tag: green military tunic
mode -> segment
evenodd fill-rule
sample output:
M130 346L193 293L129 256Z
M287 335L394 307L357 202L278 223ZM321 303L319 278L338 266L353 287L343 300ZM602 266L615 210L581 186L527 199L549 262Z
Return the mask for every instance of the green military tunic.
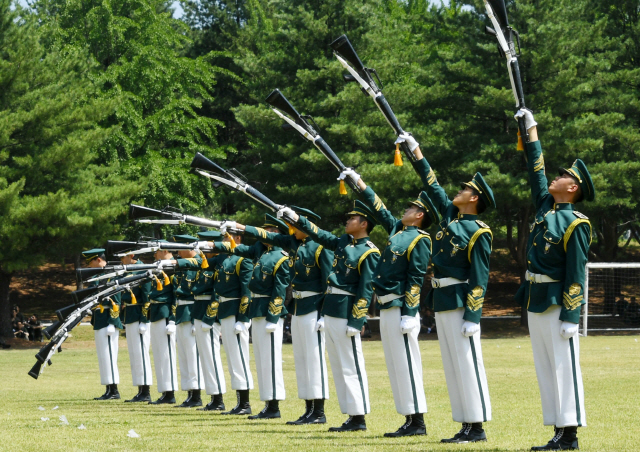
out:
M326 293L321 314L333 317L347 319L347 325L360 330L364 324L373 293L372 282L374 272L380 256L380 250L366 237L355 240L348 233L338 237L331 233L321 229L301 215L296 227L306 233L316 242L335 252L332 267L332 271L327 279L328 290L335 288L354 294L350 295L334 294Z
M439 184L433 171L425 158L412 164L421 178L428 194L442 216L436 236L432 258L432 262L435 278L455 278L469 283L456 284L431 290L426 299L435 312L454 310L461 307L465 307L464 320L476 323L480 322L489 275L489 264L493 238L491 230L486 224L479 220L477 215L460 214L458 209L447 196L444 190Z
M224 257L217 256L207 259L208 267L205 269L201 268L202 259L191 258L187 259L177 259L177 268L181 270L181 274L185 270L196 271L195 279L188 287L191 298L194 302L189 309L192 321L199 320L212 325L215 317L205 320L208 312L215 307L217 302L214 293L214 283L215 267L217 260ZM182 298L182 294L180 299L189 300L189 298Z
M285 316L289 313L283 303L286 297L286 290L290 282L290 271L291 265L288 253L276 246L267 245L257 242L251 246L241 244L232 249L228 242L215 242L215 247L220 251L250 259L255 262L249 288L253 294L269 295L265 297L253 297L249 303L248 318L258 318L265 317L267 321L276 324L280 318Z
M290 255L294 257L292 269L292 288L297 291L307 291L316 292L320 294L300 299L293 298L289 307L293 315L304 315L314 311L320 310L327 286L326 282L331 270L334 254L309 237L299 241L294 235L289 235L269 232L261 228L246 225L245 234L254 237L263 242L285 249Z
M555 204L553 196L548 192L543 155L540 142L526 143L527 163L533 199L536 209L535 221L530 234L527 247L527 268L529 272L550 277L557 282L546 283L524 282L516 294L516 299L531 312L540 313L545 312L552 305L562 305L560 320L579 324L581 306L584 302L584 281L589 248L591 241L591 226L587 217L574 209L574 205L570 203Z
M253 265L250 259L234 255L220 254L210 263L214 269L214 286L215 296L206 312L206 316L202 320L210 325L228 317L235 316L236 321L249 322L248 309L251 298L251 292L248 288L253 271ZM220 302L220 297L228 298L229 300Z
M151 291L151 281L132 288L130 293L127 289L121 293L121 304L120 317L123 324L129 324L137 322L148 323L148 312L145 308L149 302L149 295ZM132 294L135 296L136 302L132 302ZM144 272L136 272L132 274L140 274Z
M173 284L174 275L170 275L168 284L164 284L165 280L159 279L162 286L159 290L157 284L152 284L151 291L149 295L149 303L144 306L144 314L152 323L163 319L167 319L170 321L175 321L176 301Z
M383 304L378 303L378 309L388 309L394 307L401 307L401 316L415 316L419 309L421 289L431 254L431 240L430 235L414 226L404 226L401 221L394 217L371 188L368 186L362 193L363 201L370 206L375 213L377 221L389 234L387 245L375 270L373 280L373 289L378 296L393 294L404 296Z
M175 312L176 324L185 323L187 322L192 323L192 312L194 305L179 305L179 300L190 301L195 301L194 290L199 291L205 288L196 284L200 277L202 258L198 255L194 257L185 259L177 259L176 271L172 282L176 299L177 306Z
M94 308L93 307L91 322L94 330L99 330L107 327L112 324L115 328L124 329L120 319L121 293L118 293L110 297L101 300L100 304ZM88 287L98 286L100 283L96 280ZM107 279L106 283L112 280L111 279Z

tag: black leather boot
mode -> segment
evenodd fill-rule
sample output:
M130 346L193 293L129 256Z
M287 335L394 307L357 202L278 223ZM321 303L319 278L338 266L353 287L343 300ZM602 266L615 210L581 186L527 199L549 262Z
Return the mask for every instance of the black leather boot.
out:
M217 395L212 395L211 400L205 407L196 409L199 411L224 411L225 407L222 394L215 394Z
M456 433L452 438L442 439L441 442L444 443L456 443L461 437L465 435L467 428L471 429L471 424L466 423L462 423L462 426L459 432Z
M117 400L121 398L121 397L116 384L111 384L113 385L109 385L110 387L109 393L107 398L104 400Z
M555 435L546 445L533 447L530 449L533 451L562 450L578 450L579 448L577 434L577 429L576 425L571 427L567 427L561 428L555 427Z
M312 409L311 413L307 416L303 423L304 424L326 424L326 419L324 411L324 405L325 399L313 399Z
M305 411L297 420L293 421L289 421L285 424L290 425L300 425L304 424L305 419L312 413L313 409L314 401L312 400L305 400L305 403L306 407Z
M365 416L363 415L348 416L350 417L339 427L333 427L329 428L328 432L336 432L359 431L365 431L366 427Z
M150 400L149 386L144 385L138 387L139 391L138 392L132 399L126 400L124 401L127 402L149 402Z
M266 402L265 407L257 414L247 418L253 420L260 419L271 419L280 418L281 416L279 408L279 400L271 400Z
M96 397L92 400L107 400L110 393L110 386L112 385L106 385L104 394L98 397Z
M196 390L192 390L190 398L184 403L187 403L187 408L196 407L202 406L201 392L200 388Z
M424 422L423 415L421 412L420 414L408 415L407 414L405 422L397 431L390 433L385 433L384 436L387 437L398 437L409 436L426 435L426 428Z
M174 391L167 391L162 394L162 395L158 400L154 401L150 401L149 404L174 404L176 403Z
M192 391L190 390L188 390L187 398L181 404L175 407L184 408L189 407L189 403L192 397Z
M220 414L227 415L247 415L252 413L249 398L249 390L237 390L237 405L233 409L228 412L224 412Z

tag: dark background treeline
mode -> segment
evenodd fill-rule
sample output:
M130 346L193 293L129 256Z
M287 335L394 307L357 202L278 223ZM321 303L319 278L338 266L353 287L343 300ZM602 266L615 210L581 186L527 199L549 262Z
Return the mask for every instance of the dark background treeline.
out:
M263 101L273 88L280 88L301 113L312 115L327 141L346 164L354 166L396 214L422 187L411 166L393 167L394 135L375 106L354 84L344 85L343 71L327 44L346 32L367 66L378 70L386 96L404 127L417 137L441 184L453 195L459 183L480 170L494 189L499 207L482 218L493 228L497 246L507 250L512 264L524 271L526 241L533 212L522 153L516 151L516 126L505 60L498 55L495 38L483 34L488 23L481 0L435 5L426 1L343 0L311 1L287 0L183 1L184 17L172 19L171 2L156 0L34 0L28 10L8 0L0 0L0 314L5 335L9 316L9 286L13 272L77 256L80 251L112 239L165 234L170 230L133 227L125 217L129 201L160 209L168 204L194 215L259 224L265 209L239 194L212 188L207 180L189 174L188 168L195 151L241 171L254 185L278 203L308 207L321 215L324 228L340 232L344 213L355 197L338 195L337 172L312 145L281 125ZM594 232L590 259L604 261L628 259L623 246L639 234L637 201L640 194L640 0L521 0L506 2L513 25L520 32L523 52L520 59L527 102L535 111L549 177L579 156L588 164L597 189L596 201L579 207L591 220ZM372 236L377 245L384 245L385 233L378 229Z

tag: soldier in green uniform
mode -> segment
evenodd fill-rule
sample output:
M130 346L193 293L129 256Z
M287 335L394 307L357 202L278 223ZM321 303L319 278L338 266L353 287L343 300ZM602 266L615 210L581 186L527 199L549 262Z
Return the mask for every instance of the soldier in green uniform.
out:
M202 406L201 391L204 387L204 380L203 371L196 339L196 328L193 323L192 312L195 302L195 298L204 287L197 284L200 274L200 270L208 270L208 263L201 253L195 250L178 250L180 258L176 260L176 270L172 281L176 298L176 326L178 361L180 367L181 381L181 389L188 392L187 398L179 407L188 408ZM174 242L187 244L197 242L197 238L187 235L176 235L171 238Z
M150 402L150 386L152 382L151 362L149 353L150 343L150 332L148 326L149 321L145 314L144 306L149 302L149 294L151 290L151 281L121 293L121 301L120 318L125 327L127 344L129 355L133 385L138 387L138 393L131 399L124 402ZM133 254L121 257L121 264L130 265L143 263L135 258Z
M250 419L265 419L280 418L279 401L285 399L285 390L282 369L282 353L283 317L288 314L284 302L290 279L290 259L288 253L280 247L257 241L253 246L239 245L233 248L229 242L215 242L215 248L223 252L240 256L254 260L255 264L249 287L251 291L251 301L248 307L248 316L252 321L252 340L258 376L260 399L265 402L265 407L260 413L248 417ZM264 226L258 229L261 237L265 237L268 232L276 233L288 231L288 227L281 221L266 213ZM233 223L228 223L226 227L233 227Z
M388 373L397 412L405 417L405 422L397 431L384 434L388 437L427 435L423 414L428 410L424 391L421 356L418 340L420 329L419 307L423 281L430 260L432 244L430 236L423 229L440 220L437 210L425 192L420 193L417 199L409 203L401 220L395 218L371 187L366 185L358 173L351 169L341 172L341 178L348 178L360 188L361 196L376 216L378 222L389 234L388 242L374 273L373 286L380 311L380 330Z
M418 159L413 165L422 180L426 190L442 217L434 245L432 261L434 272L432 283L433 290L427 295L427 301L434 309L443 364L452 411L453 421L463 423L460 431L451 438L441 440L446 443L461 443L487 441L482 422L491 421L491 407L480 342L480 321L489 275L489 264L492 247L492 231L477 217L487 208L496 206L492 191L480 173L476 173L471 181L463 184L454 199L450 200L438 182L432 169L422 154L416 140L409 134L401 134L397 142L406 141Z
M330 273L334 256L332 252L313 240L305 233L295 228L293 235L267 232L265 237L262 229L227 221L229 226L245 231L245 235L251 236L265 243L283 248L294 258L292 279L293 299L289 307L292 314L291 329L298 393L298 397L305 401L305 411L297 420L286 422L290 425L326 423L324 411L324 400L329 397L328 379L325 356L325 334L318 326L319 313L326 288L326 281ZM295 211L317 222L321 217L309 210L293 206Z
M100 374L101 384L106 386L105 394L93 400L104 400L121 399L117 386L119 382L119 373L117 363L119 330L123 328L119 317L120 309L120 293L104 300L93 310L91 322L93 327ZM95 268L104 267L107 263L104 249L98 248L82 252L88 267Z
M152 284L152 288L149 298L149 303L144 306L143 313L150 321L151 346L154 354L154 362L157 385L157 390L162 394L160 398L149 404L176 404L175 393L178 385L177 378L176 332L175 320L176 300L172 282L174 275L168 276L164 274L163 280L157 280L156 284ZM161 264L172 265L173 256L170 250L159 250L155 252L155 260Z
M237 399L236 406L229 411L221 414L230 415L246 415L251 414L249 392L253 387L253 380L249 360L249 332L248 327L251 321L248 316L248 311L251 295L249 285L253 272L253 263L251 259L231 254L219 253L213 261L214 275L214 286L215 296L207 310L203 323L211 324L215 322L219 324L224 348L225 348L232 389L236 391ZM223 240L228 243L241 244L242 236L235 231L233 235L226 233ZM199 234L200 239L210 240L214 238Z
M316 242L335 252L332 271L327 280L328 285L322 309L322 316L318 322L325 330L327 347L338 398L342 413L350 416L340 427L332 427L328 431L337 432L366 430L365 415L370 412L367 377L361 343L360 333L366 317L373 293L372 284L373 274L380 256L379 250L369 239L369 234L376 224L375 215L361 201L355 201L354 208L346 214L345 234L339 237L322 229L290 208L284 206L277 214L308 235Z
M536 208L535 219L527 246L527 266L526 279L516 295L516 299L527 307L530 336L542 403L544 425L554 425L554 436L546 445L532 448L532 450L557 450L578 449L577 428L586 425L583 384L579 359L579 341L578 328L581 306L584 302L584 287L586 267L592 232L590 223L587 217L575 209L575 204L583 200L593 201L595 197L593 182L585 164L578 158L569 169L561 168L560 173L548 187L542 150L533 116L529 110L522 109L515 115L524 117L530 140L526 145L526 157L533 201Z

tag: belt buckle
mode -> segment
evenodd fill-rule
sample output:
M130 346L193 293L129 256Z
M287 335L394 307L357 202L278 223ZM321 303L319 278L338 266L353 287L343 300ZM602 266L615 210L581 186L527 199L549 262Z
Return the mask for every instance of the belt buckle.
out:
M432 278L432 287L435 288L440 288L440 282L439 280L434 278L433 280Z
M293 298L298 299L298 300L302 298L301 293L297 291L293 291L292 296L293 294Z

